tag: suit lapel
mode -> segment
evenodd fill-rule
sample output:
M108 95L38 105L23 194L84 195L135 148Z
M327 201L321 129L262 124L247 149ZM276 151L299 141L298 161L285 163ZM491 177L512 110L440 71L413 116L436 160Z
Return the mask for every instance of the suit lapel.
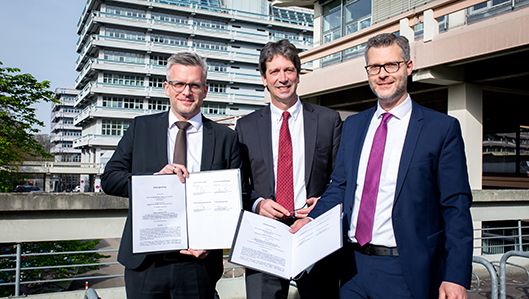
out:
M416 103L412 100L412 110L408 127L408 130L406 135L401 157L397 179L395 194L395 204L399 196L401 190L407 174L411 160L414 154L419 136L423 125L423 112L421 107Z
M155 128L153 134L155 134L155 138L156 142L152 145L154 148L153 152L156 156L155 155L155 160L158 165L161 165L160 169L168 164L167 141L167 135L169 124L169 111L165 112L167 113L160 114L156 121Z
M213 127L210 120L202 116L203 124L203 144L202 149L201 168L200 166L201 171L210 170L212 166L213 161L213 157L215 146L215 136Z
M304 129L305 156L305 184L307 188L309 181L311 175L315 149L316 147L316 139L318 123L318 115L314 113L313 114L314 110L310 104L301 101L303 108L303 115L304 121L303 125Z
M272 188L272 193L275 188L273 159L272 146L271 139L272 141L271 132L271 114L270 105L261 110L261 117L257 120L257 124L258 130L256 133L258 137L261 150L263 155L263 159L265 166L268 171L268 176L270 185Z

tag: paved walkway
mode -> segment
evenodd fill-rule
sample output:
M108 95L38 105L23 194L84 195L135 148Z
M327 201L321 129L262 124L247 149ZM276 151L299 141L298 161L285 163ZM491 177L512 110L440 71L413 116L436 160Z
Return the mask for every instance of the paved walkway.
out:
M482 278L480 287L478 291L473 293L468 292L468 299L487 299L491 298L491 283L489 278ZM521 286L517 286L507 285L506 289L507 299L529 299L529 285ZM517 275L507 276L507 282L522 284L527 283L528 279L527 275ZM475 281L474 279L472 287L476 288L475 287Z

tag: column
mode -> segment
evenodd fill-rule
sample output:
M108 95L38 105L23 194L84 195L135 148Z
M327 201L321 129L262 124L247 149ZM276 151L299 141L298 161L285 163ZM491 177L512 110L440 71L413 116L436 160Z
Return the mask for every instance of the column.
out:
M458 119L461 125L463 138L465 143L465 148L470 185L473 190L482 190L482 153L483 131L482 104L482 91L481 86L468 83L463 83L449 86L448 91L448 114Z

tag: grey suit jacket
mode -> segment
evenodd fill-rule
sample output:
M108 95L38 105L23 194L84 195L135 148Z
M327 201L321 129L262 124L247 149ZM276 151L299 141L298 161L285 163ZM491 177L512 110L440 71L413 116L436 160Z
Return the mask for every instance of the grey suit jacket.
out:
M129 197L129 184L131 175L146 174L152 174L161 170L167 163L167 143L168 111L159 114L140 116L134 119L119 143L112 157L107 164L103 174L101 184L105 193L118 196ZM203 144L201 166L201 171L235 168L240 168L242 162L236 133L227 127L216 123L203 116ZM148 254L132 254L132 235L131 212L130 208L123 233L118 257L118 261L130 269L137 269L145 259Z
M319 197L324 192L326 185L330 182L330 178L340 141L342 122L338 113L334 110L302 101L304 122L305 156L305 180L307 197ZM236 127L243 157L243 176L251 189L251 195L245 198L244 208L251 211L252 205L258 197L269 198L275 198L275 177L273 165L273 159L271 135L271 114L270 105L248 115L238 120Z

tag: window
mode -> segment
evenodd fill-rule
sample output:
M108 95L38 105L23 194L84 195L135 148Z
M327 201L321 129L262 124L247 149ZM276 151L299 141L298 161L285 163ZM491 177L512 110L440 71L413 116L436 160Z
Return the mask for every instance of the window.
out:
M152 19L160 21L175 23L187 24L188 22L188 18L183 16L169 14L156 12L152 12L151 17Z
M217 29L225 29L227 28L227 24L226 22L211 20L195 18L194 21L195 24L201 27L205 27Z
M144 41L145 39L145 33L136 31L118 29L114 28L106 28L105 31L105 36L133 40L139 40Z
M225 115L226 113L226 105L212 104L203 104L201 108L201 112L204 114L218 114Z
M278 40L282 39L295 40L299 40L298 34L294 32L283 31L279 30L270 30L268 35Z
M168 35L158 34L152 34L151 37L151 41L159 43L187 46L187 39L182 37Z
M161 65L165 66L167 65L167 61L168 57L167 56L155 55L151 55L151 56L150 60L151 64L157 65Z
M209 86L209 90L210 92L221 93L225 93L226 91L226 84L214 83L210 83Z
M221 50L226 51L227 49L227 44L225 43L211 41L201 40L194 40L193 43L193 47L204 48L204 49Z
M116 74L112 74L104 73L103 76L103 82L105 83L122 85L139 86L143 86L144 82L144 77L142 76L122 75Z
M216 62L207 61L208 69L208 71L227 72L227 65L226 63Z
M371 0L358 0L356 1L350 1L351 3L346 5L345 10L346 34L350 34L357 31L365 28L371 25Z
M135 63L144 63L145 59L145 57L143 54L118 51L104 50L103 53L103 58L106 60Z
M143 100L141 99L135 98L113 97L108 96L104 96L103 98L103 102L102 103L103 107L125 108L128 109L142 109L143 105Z
M106 12L108 13L120 15L129 16L134 17L145 18L146 14L146 12L142 10L135 9L122 7L110 5L106 5Z
M341 4L340 0L335 0L323 6L324 15L323 16L323 43L327 43L341 37L341 21L342 17Z
M130 125L130 121L112 120L103 120L102 123L102 135L122 136L126 131Z
M167 100L149 100L148 105L148 109L151 110L159 110L164 111L168 110L169 106L169 104Z
M164 86L165 78L161 77L151 77L149 81L149 86L152 87L160 88L164 88Z

